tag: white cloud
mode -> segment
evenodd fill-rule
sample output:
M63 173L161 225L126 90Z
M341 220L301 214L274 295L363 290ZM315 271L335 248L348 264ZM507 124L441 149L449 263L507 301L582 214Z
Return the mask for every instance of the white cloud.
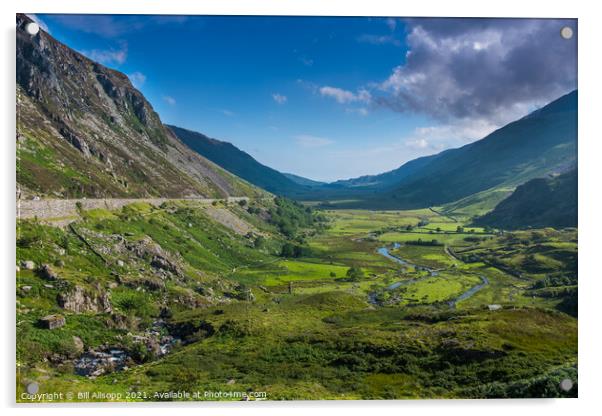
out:
M114 48L103 50L97 49L82 51L82 53L92 60L100 63L105 65L118 64L122 64L126 61L128 52L127 42L121 42L119 50Z
M361 34L357 39L358 42L371 44L376 45L391 44L397 46L401 46L401 41L393 36L391 35L381 35L365 34Z
M172 106L174 106L176 103L176 99L170 96L163 96L163 100L168 104Z
M482 139L497 128L497 125L484 119L464 119L451 122L453 123L432 126L420 127L414 129L412 133L404 139L405 146L411 149L417 150L421 150L423 154L434 153L449 148L458 147L476 140Z
M385 21L385 22L391 31L393 31L396 29L397 21L395 18L387 18Z
M361 108L347 108L344 110L348 113L353 114L357 114L363 116L367 116L368 114L368 109L364 107L359 107Z
M27 16L32 20L39 25L39 27L49 34L51 33L46 23L36 15L34 14L28 14Z
M405 144L408 147L414 149L426 149L430 145L428 141L426 139L422 138L423 139L417 139L406 141Z
M295 142L300 146L306 148L317 148L327 146L335 142L331 140L326 138L303 134L304 135L299 135L295 137Z
M534 107L543 105L576 88L576 40L566 41L558 35L561 27L575 24L571 19L465 19L447 18L439 19L407 19L408 34L406 40L409 50L403 63L393 69L391 75L379 85L380 93L373 103L401 112L414 112L426 114L444 122L465 119L479 120L485 118L500 126L523 116Z
M236 114L232 111L225 109L223 109L219 111L221 112L221 113L226 116L230 117L235 115Z
M323 96L334 98L337 102L342 104L354 102L368 102L371 100L371 96L369 92L364 89L360 89L356 94L350 91L335 87L328 86L324 86L319 89L319 93Z
M287 102L288 98L284 95L282 95L278 93L274 93L273 92L272 97L275 102L279 104L283 104Z
M304 65L309 67L313 66L314 60L306 56L303 56L299 57L299 59Z
M144 84L146 80L146 76L142 73L138 71L137 71L128 75L129 78L133 85L137 88L139 88Z
M108 38L116 38L132 32L139 31L147 27L155 25L183 24L193 17L189 16L163 15L121 15L99 14L58 14L53 17L53 21L58 21L60 24L85 33L93 33ZM199 25L204 24L201 16L193 16L196 20L194 24Z

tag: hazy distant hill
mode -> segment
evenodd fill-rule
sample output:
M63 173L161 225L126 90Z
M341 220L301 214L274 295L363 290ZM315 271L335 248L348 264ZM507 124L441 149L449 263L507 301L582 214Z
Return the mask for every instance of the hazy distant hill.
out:
M578 182L576 169L552 178L541 178L533 179L517 187L513 194L498 204L493 211L477 219L475 224L505 229L536 228L552 227L559 228L577 226L578 203L577 198Z
M298 184L303 186L314 187L320 187L325 185L328 183L313 180L300 176L290 173L281 173L285 176L294 182Z
M166 128L148 101L131 83L127 76L91 60L61 43L42 30L35 37L26 33L23 27L32 20L19 13L17 20L16 66L17 92L17 182L24 196L32 194L60 197L94 196L99 197L111 196L220 197L231 195L254 195L262 192L189 149Z
M232 173L244 179L253 184L273 193L281 195L289 195L303 191L304 187L302 185L276 170L266 166L260 163L247 153L239 149L231 143L210 138L200 133L175 126L168 126L176 135L181 140L194 150L204 157L212 161Z
M500 186L513 188L531 179L555 172L563 172L576 164L577 128L577 91L573 91L538 110L497 130L480 140L456 149L447 150L436 155L419 158L406 163L397 169L383 174L336 182L326 187L338 187L327 193L324 189L313 194L312 198L358 198L358 202L347 204L362 207L416 208L446 204Z

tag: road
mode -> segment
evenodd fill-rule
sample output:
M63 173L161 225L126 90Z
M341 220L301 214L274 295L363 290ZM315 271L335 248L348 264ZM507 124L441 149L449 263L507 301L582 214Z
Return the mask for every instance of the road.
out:
M145 202L157 206L169 201L189 201L204 204L211 204L217 201L222 201L225 199L229 202L238 202L242 200L247 200L251 199L247 197L230 197L224 199L206 198L182 198L178 199L162 198L126 198L122 199L116 198L92 199L85 198L77 199L30 199L26 200L22 199L17 199L17 217L21 219L36 218L44 220L66 220L79 218L79 212L80 208L86 210L99 208L113 210L122 208L123 206L137 202Z

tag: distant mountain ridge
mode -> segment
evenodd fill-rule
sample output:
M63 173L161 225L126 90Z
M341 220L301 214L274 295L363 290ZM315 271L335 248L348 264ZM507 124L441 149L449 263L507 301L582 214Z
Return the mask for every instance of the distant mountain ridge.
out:
M56 197L216 197L264 195L264 192L243 181L190 149L163 125L158 115L146 99L131 83L126 75L95 62L61 43L42 30L32 37L25 30L25 26L32 21L27 15L17 14L16 70L17 117L17 182L22 197L33 194Z
M299 185L313 187L320 187L325 185L328 183L310 179L297 175L290 173L282 173L283 175Z
M476 219L474 224L505 229L536 228L555 227L553 228L577 227L578 209L577 193L578 189L578 178L576 169L558 176L549 178L539 178L533 179L518 187L510 196L499 203L494 210Z
M459 148L446 150L438 154L415 159L390 172L335 182L325 187L333 189L330 194L322 190L311 194L310 199L346 198L351 199L357 197L357 201L341 205L343 207L419 208L449 203L502 185L512 188L531 179L552 173L566 171L567 167L576 165L577 133L577 92L576 90L521 118L495 131L484 138Z
M276 170L262 164L256 160L250 155L228 142L210 138L201 133L170 125L168 126L177 137L202 156L212 161L228 171L267 191L281 195L295 195L305 191L305 186L301 182L306 178L296 177L296 180Z

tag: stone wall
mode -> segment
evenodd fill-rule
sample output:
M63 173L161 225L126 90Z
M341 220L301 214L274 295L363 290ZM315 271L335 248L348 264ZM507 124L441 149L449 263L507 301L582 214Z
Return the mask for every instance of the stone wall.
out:
M29 200L17 199L17 216L21 219L35 218L42 219L60 219L79 218L77 203L79 202L83 210L97 209L99 208L113 210L119 209L126 205L137 202L145 202L157 206L161 205L162 203L171 200L164 198L151 198L147 199L49 199ZM204 204L211 204L219 199L179 199L182 201L191 201ZM227 202L237 202L241 200L248 200L248 197L229 197Z

